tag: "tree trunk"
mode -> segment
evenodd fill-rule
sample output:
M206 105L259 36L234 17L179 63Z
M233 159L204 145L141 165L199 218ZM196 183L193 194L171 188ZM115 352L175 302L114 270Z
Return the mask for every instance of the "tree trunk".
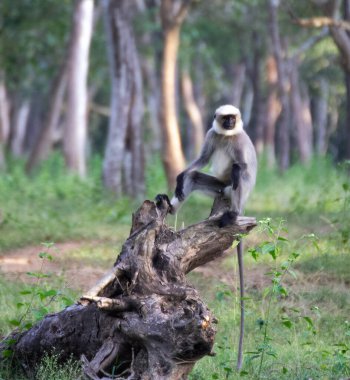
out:
M251 118L252 116L252 111L254 96L254 94L252 86L250 82L246 82L246 84L241 103L241 110L242 118L243 122L246 127L249 127Z
M162 159L169 188L174 188L176 181L176 177L183 169L185 164L176 112L175 91L176 66L180 35L180 29L187 12L189 2L184 0L180 1L162 0L161 5L161 16L163 32L162 80L161 86L162 90L162 98L161 115L163 139L163 150ZM179 5L179 11L175 11L176 5Z
M232 69L233 84L232 89L232 104L240 109L241 105L241 101L245 82L246 76L246 66L243 61L233 66Z
M159 153L161 149L161 127L159 118L160 102L160 93L159 88L160 86L155 67L156 64L154 59L143 57L142 60L142 66L143 74L147 89L147 93L146 97L147 101L148 120L150 135L149 143L144 147L150 150L148 156L153 156L154 153Z
M322 156L326 155L328 142L327 139L327 127L328 107L329 87L329 83L322 77L319 82L319 91L313 102L313 123L315 127L315 150L318 155Z
M15 361L25 364L28 370L32 369L46 353L57 353L63 362L71 357L83 359L85 372L90 379L99 379L99 375L115 369L114 374L118 379L165 380L176 380L185 379L197 360L206 355L212 355L215 333L214 324L218 322L200 298L196 290L186 282L185 274L202 265L222 255L242 233L247 233L256 225L255 218L238 217L234 224L223 228L218 227L221 216L221 204L220 199L214 206L213 212L215 216L177 232L167 226L164 221L169 208L169 199L165 196L157 196L157 202L146 201L133 216L131 231L112 270L108 273L74 305L58 313L49 315L28 331L10 336L15 342L11 347ZM0 351L6 348L6 342ZM113 377L102 377L106 380Z
M273 52L276 63L277 71L277 79L278 93L281 104L281 112L278 125L277 136L277 143L278 151L277 149L279 169L284 172L289 166L290 160L290 134L289 130L290 114L289 91L290 83L289 85L288 63L284 58L283 50L280 38L280 36L277 16L277 12L279 4L279 0L269 0L269 22L270 36L272 44Z
M204 88L206 80L206 76L204 68L204 63L201 58L199 50L198 53L193 62L194 68L194 74L195 74L193 86L194 88L194 96L197 101L198 106L201 114L204 125L205 131L207 130L207 122L209 116L210 126L211 127L212 120L212 110L208 110L209 107L207 106L208 102L207 95Z
M261 60L262 56L261 45L261 40L258 35L258 33L254 31L252 34L252 43L254 48L252 69L248 71L250 71L250 80L252 85L253 93L253 100L251 116L249 123L249 130L257 153L261 154L263 150L263 103L261 91Z
M14 157L22 157L24 154L24 144L26 132L27 125L30 111L30 100L26 99L21 101L18 106L15 112L14 119L12 127L11 136L11 151Z
M268 96L266 110L266 115L264 132L264 146L266 153L267 164L270 168L274 166L276 161L275 152L275 137L276 123L280 114L281 110L281 104L277 95L277 80L278 76L276 62L275 58L270 54L267 59L266 66L266 74L268 85Z
M71 45L71 55L69 60L68 77L68 85L67 120L65 128L63 142L65 159L68 169L82 177L86 175L86 159L85 155L87 128L88 106L88 95L87 86L89 59L89 52L92 34L93 22L93 9L94 5L93 0L77 0L74 15L73 29Z
M0 169L4 169L6 167L5 154L5 149L9 138L10 128L10 116L9 103L6 86L5 81L4 75L0 70Z
M192 126L191 135L192 139L192 150L195 157L199 156L203 144L204 138L204 129L203 122L199 108L196 101L194 97L192 80L187 70L183 70L181 77L181 84L183 97L184 107L191 122Z
M103 178L105 186L119 196L124 192L132 196L140 196L144 191L144 170L143 139L141 125L143 114L143 110L141 69L137 52L134 34L131 25L131 3L125 0L117 2L104 0L104 10L107 39L107 46L111 75L111 114L109 125L106 148L103 166ZM122 164L125 156L129 158L127 167Z
M147 104L145 115L146 123L144 123L145 139L146 143L144 145L146 159L150 158L154 160L154 156L160 154L162 146L162 133L160 121L161 97L161 79L159 73L161 65L162 53L162 35L160 30L154 28L143 33L139 38L142 49L148 53L140 55L141 66L144 83L144 94ZM159 7L158 0L150 0L145 2L141 0L139 7L144 11L147 9L146 13L148 22L155 24L159 24Z
M346 144L345 151L345 159L350 159L350 69L349 71L345 71L344 76L345 74L346 95L346 110L345 129L345 140ZM349 41L350 43L350 38Z
M350 159L350 33L344 29L332 26L329 28L332 37L339 51L340 55L342 59L342 64L344 72L345 79L346 95L346 117L343 142L344 142L344 155L340 158L346 159ZM328 15L335 18L337 16L337 12L341 2L333 0L329 2L328 7L326 7ZM344 20L350 21L350 4L349 0L343 0L343 12Z
M348 63L346 66L345 72L346 94L346 156L345 158L349 160L350 158L350 32L347 31L348 44L347 45L347 57ZM349 22L350 20L350 0L343 0L344 14L344 19Z
M298 71L299 67L298 63L294 60L291 63L291 100L292 108L295 124L297 142L299 154L299 157L302 163L307 163L310 161L312 154L312 132L313 134L311 116L308 98L302 96L300 88L299 79L299 75Z
M53 143L53 136L58 127L61 114L65 91L67 86L67 62L64 62L61 66L59 72L52 83L48 98L48 107L42 127L31 151L26 167L27 172L31 172L36 165L42 160L46 158L51 150Z
M35 92L31 94L31 101L30 112L28 117L25 137L24 142L24 152L27 157L32 150L36 140L37 140L39 133L42 127L43 119L43 115L45 107L43 106L44 102L44 96L39 92Z

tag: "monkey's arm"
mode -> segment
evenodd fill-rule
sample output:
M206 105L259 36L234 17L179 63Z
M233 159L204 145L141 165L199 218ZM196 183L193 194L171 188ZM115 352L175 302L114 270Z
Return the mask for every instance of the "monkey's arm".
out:
M235 153L235 161L232 166L231 171L231 206L233 211L239 214L242 214L245 204L255 184L257 165L256 160L256 156L254 148L251 144L247 144L245 150L238 149Z

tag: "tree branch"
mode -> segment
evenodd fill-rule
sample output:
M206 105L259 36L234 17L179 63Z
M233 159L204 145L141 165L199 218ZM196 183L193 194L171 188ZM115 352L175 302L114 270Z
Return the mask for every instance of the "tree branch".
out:
M293 23L304 27L315 28L329 27L333 27L345 30L350 31L350 22L343 20L339 20L329 17L324 16L324 17L302 18L298 18L293 15Z
M315 45L329 35L329 31L327 27L325 27L321 32L320 34L311 37L305 41L299 47L293 54L292 59L299 59L299 58L302 54L306 52Z

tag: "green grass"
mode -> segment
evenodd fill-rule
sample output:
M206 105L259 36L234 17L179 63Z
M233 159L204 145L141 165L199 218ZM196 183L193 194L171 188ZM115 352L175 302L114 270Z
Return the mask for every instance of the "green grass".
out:
M0 331L0 337L6 336L12 329L16 328L19 320L24 317L21 325L28 323L33 324L37 321L42 318L41 310L44 306L46 312L56 312L61 310L68 305L74 302L78 297L77 291L67 287L61 277L51 275L50 277L38 281L35 279L29 283L28 282L12 281L4 278L0 278L0 302L1 306ZM42 298L39 295L52 290L56 291L57 295Z
M131 211L138 205L126 198L117 200L110 194L106 193L102 187L99 168L100 160L92 161L89 177L84 181L75 176L66 173L62 158L58 156L52 156L41 169L28 178L24 173L24 165L20 162L12 162L11 169L0 176L0 252L16 247L39 243L43 241L51 241L55 242L82 239L112 239L120 226L129 226L131 219Z
M63 364L58 362L57 357L53 356L45 356L42 361L38 365L30 374L25 374L22 368L14 369L6 363L0 363L0 380L28 380L28 378L38 380L72 380L78 379L81 375L81 366L79 362L72 360L72 359Z
M236 374L235 365L239 326L239 306L236 257L232 255L214 264L210 278L198 273L190 274L189 279L199 290L219 321L215 347L216 357L205 357L197 363L190 377L192 380L254 378L269 379L338 379L350 377L350 270L350 208L349 179L343 171L324 159L314 159L307 168L297 164L281 176L277 171L260 168L257 184L246 211L247 215L256 216L258 220L270 217L274 221L285 219L288 232L282 232L290 243L283 243L279 257L274 261L269 254L261 255L256 263L248 251L269 239L265 233L256 229L247 236L245 258L247 295L246 308L245 360L242 374ZM99 159L92 161L89 178L84 181L66 174L61 157L53 156L30 179L24 175L22 162L12 162L8 171L0 176L0 252L26 245L37 245L44 241L82 240L87 242L59 257L62 262L66 260L96 267L108 268L114 260L129 231L131 214L141 202L125 199L116 200L102 189ZM13 327L10 321L18 318L24 296L19 294L28 284L0 279L0 334L7 334ZM181 209L177 217L168 217L168 223L178 229L206 218L210 211L211 201L204 196L193 195ZM299 252L293 274L285 277L282 283L289 295L275 294L271 301L270 316L266 322L269 296L265 289L271 285L271 279L266 273L282 264L292 252ZM166 192L166 184L159 160L155 160L147 169L147 196L150 200L158 193ZM45 358L36 377L43 379L75 379L76 375L59 366L54 358ZM267 321L270 355L265 355L259 375L260 358L246 352L257 352L264 342L263 331ZM77 291L65 289L64 278L53 277L42 283L43 287L65 290L74 299ZM0 372L0 379L10 379L14 376L4 367ZM50 306L54 311L62 308L65 303L59 300ZM227 283L220 282L221 274L226 274Z
M311 378L334 379L347 378L350 374L350 361L349 350L345 353L339 352L339 345L345 344L350 347L350 326L347 322L350 314L350 292L340 283L330 283L311 288L307 286L298 284L299 280L308 281L300 274L295 282L287 286L289 296L284 298L279 297L273 300L270 313L269 326L269 334L271 350L276 357L267 355L264 361L260 378L265 379L306 379ZM238 300L236 294L230 292L232 287L216 284L216 296L213 291L208 295L207 287L215 284L203 284L192 277L192 282L196 284L219 320L218 331L214 350L218 354L214 357L207 357L197 363L190 378L199 380L214 379L237 379L243 377L235 371L239 328L239 313ZM243 369L244 377L251 379L258 377L259 358L254 358L255 354L247 354L247 352L256 352L263 342L263 328L262 324L266 317L267 300L264 296L264 289L248 289L246 305L245 357ZM292 328L288 328L281 323L286 316L293 322ZM312 327L303 317L311 318ZM222 289L226 289L224 298ZM237 275L232 268L232 275Z

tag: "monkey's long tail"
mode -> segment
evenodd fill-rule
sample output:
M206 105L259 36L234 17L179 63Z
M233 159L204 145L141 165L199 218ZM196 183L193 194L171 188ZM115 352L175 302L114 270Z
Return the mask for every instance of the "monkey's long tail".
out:
M240 371L242 367L243 357L243 351L244 329L245 316L244 303L244 279L243 256L243 243L241 239L237 247L238 267L239 271L240 289L240 333L238 349L237 366L237 370Z

